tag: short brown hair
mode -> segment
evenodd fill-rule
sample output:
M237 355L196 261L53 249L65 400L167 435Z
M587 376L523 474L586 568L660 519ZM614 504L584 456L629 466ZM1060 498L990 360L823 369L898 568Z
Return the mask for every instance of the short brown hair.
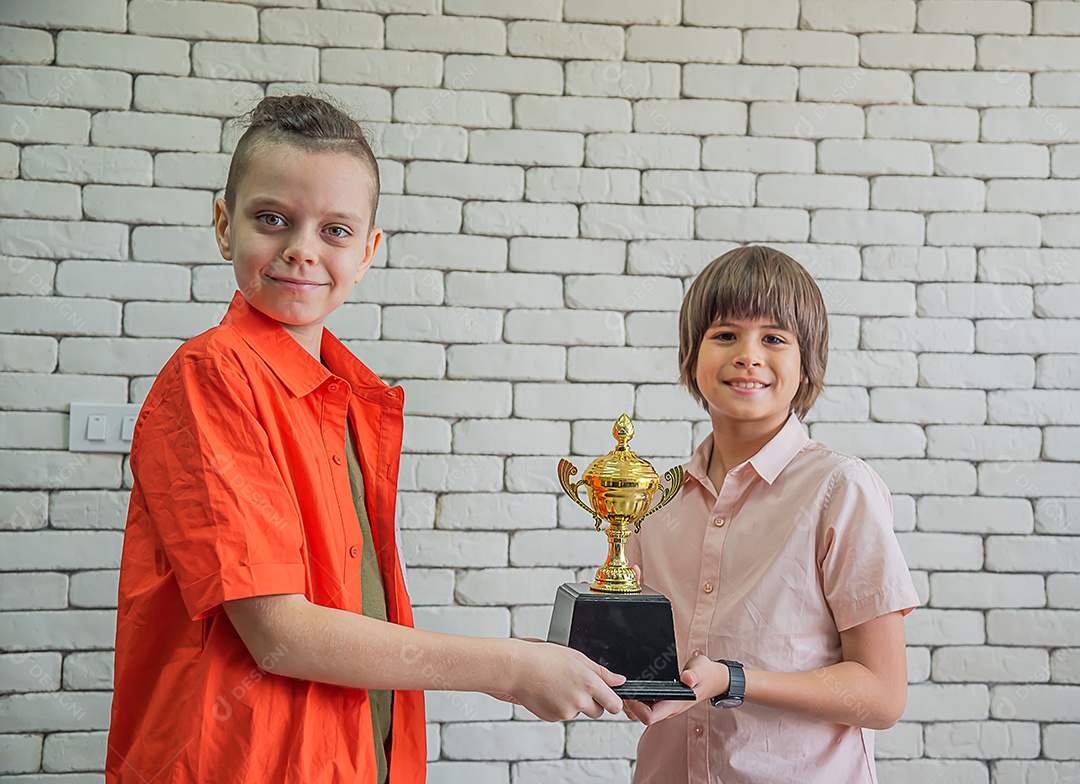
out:
M375 157L359 123L344 111L325 99L309 95L286 95L263 98L257 106L239 121L247 123L247 129L238 141L231 160L224 195L225 204L231 211L235 204L237 190L256 152L268 145L285 143L309 151L329 151L349 153L357 157L368 170L372 184L372 201L371 220L373 225L380 192L379 168Z
M709 263L692 283L684 298L679 317L679 362L680 380L700 404L708 405L696 382L696 370L699 348L708 329L719 320L725 318L750 319L769 318L795 335L800 349L802 382L792 402L792 408L800 418L809 410L823 388L828 352L828 323L826 310L819 288L806 269L786 254L766 246L744 246L730 251Z

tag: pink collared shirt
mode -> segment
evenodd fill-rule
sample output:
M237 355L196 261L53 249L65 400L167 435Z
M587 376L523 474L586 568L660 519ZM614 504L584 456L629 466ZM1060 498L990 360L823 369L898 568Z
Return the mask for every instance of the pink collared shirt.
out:
M627 556L642 567L642 581L672 600L680 667L692 655L739 660L749 669L772 671L809 671L843 661L839 633L885 614L912 609L920 604L893 530L891 498L885 483L865 463L810 440L795 415L753 458L729 471L718 497L707 473L713 442L710 434L688 462L683 488L668 506L644 522L640 535L631 536ZM812 719L747 703L736 709L714 708L707 701L645 730L639 744L635 784L734 784L830 782L876 782L872 731Z

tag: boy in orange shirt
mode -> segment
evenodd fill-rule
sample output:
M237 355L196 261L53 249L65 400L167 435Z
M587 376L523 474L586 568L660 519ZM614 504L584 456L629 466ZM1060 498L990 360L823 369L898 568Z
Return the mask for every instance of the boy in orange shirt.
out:
M705 267L686 293L679 319L679 378L710 415L712 430L687 464L683 488L655 522L629 541L628 556L646 583L671 598L683 680L699 697L693 702L627 703L627 712L649 726L640 740L634 784L798 782L876 782L872 730L890 727L904 711L907 683L903 616L920 603L892 527L891 497L884 483L867 464L809 439L800 421L823 388L828 346L828 316L817 284L797 262L775 249L751 246L734 249Z
M379 193L378 166L356 122L320 99L290 96L262 100L234 153L224 196L215 207L216 236L223 258L232 262L239 288L221 325L185 343L162 369L140 412L130 459L134 479L121 567L114 699L106 768L107 782L328 784L423 783L427 756L422 689L484 691L522 705L545 720L621 711L622 703L610 688L625 681L575 651L546 643L443 635L415 630L396 537L395 502L402 434L403 391L385 385L322 326L371 265L383 232L373 224Z

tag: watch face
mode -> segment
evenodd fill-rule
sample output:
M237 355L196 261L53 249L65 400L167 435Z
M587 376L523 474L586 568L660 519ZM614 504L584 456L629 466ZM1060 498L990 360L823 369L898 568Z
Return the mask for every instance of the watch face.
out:
M743 702L743 700L735 697L726 697L728 698L717 699L714 703L717 707L730 708L739 707Z

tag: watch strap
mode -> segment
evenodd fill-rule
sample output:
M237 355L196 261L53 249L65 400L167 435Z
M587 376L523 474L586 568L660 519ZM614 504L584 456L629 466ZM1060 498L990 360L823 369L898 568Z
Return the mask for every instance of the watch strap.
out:
M742 663L732 660L720 659L716 662L724 664L728 667L729 677L729 687L724 693L714 696L710 702L714 707L733 708L742 705L745 697L745 675Z

